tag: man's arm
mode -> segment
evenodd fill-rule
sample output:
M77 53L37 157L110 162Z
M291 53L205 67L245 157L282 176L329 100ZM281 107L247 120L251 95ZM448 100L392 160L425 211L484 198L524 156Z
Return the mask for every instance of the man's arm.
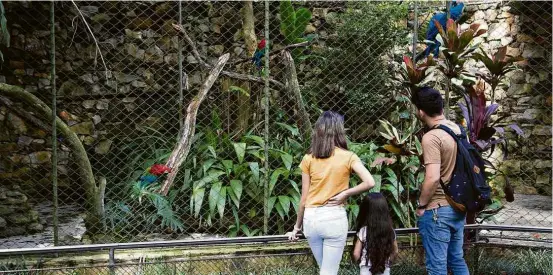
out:
M425 177L423 183L421 187L421 194L419 200L420 205L426 205L429 203L430 199L435 192L440 183L440 164L432 163L425 166Z

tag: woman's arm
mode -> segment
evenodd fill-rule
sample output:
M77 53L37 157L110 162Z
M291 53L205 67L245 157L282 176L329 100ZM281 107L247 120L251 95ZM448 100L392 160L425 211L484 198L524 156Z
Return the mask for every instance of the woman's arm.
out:
M362 248L362 244L360 240L358 239L357 239L354 246L353 254L353 258L356 263L358 263L361 257Z
M297 234L297 232L301 230L303 225L303 219L307 197L309 191L310 183L310 178L309 174L303 173L302 174L302 189L297 218L293 231L288 233L287 236L288 234L290 240L296 240L298 239Z
M375 182L374 179L370 173L361 162L357 162L352 165L353 171L359 176L362 182L356 186L348 189L338 194L330 199L327 203L327 205L341 205L346 201L348 197L359 194L363 192L367 191L375 186Z

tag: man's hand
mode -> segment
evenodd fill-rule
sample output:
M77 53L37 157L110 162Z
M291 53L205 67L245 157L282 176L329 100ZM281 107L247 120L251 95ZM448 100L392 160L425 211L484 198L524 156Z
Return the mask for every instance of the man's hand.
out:
M346 199L347 201L348 196L346 192L342 192L329 199L325 205L328 206L336 206L345 204Z
M416 211L416 215L419 217L423 216L425 212L425 209L417 209Z

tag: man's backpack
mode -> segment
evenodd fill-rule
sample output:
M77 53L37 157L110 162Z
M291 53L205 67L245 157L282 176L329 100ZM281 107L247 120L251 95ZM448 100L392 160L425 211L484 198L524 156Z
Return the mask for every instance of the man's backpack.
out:
M438 125L432 129L440 129L448 133L455 141L457 145L457 153L454 171L449 182L445 184L440 180L441 185L452 207L459 212L477 212L483 210L485 206L491 203L491 191L490 187L486 181L485 172L485 162L474 146L472 146L468 140L464 127L460 126L461 134L457 136L449 127L442 125Z

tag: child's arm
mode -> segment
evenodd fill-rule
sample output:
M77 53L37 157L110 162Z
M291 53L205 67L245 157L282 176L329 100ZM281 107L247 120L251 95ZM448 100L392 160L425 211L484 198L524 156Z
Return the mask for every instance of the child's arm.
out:
M353 257L353 258L355 262L359 262L361 257L362 245L361 241L357 238L354 246Z
M399 252L398 247L397 240L394 240L393 247L393 252L390 258L393 262L397 256Z

